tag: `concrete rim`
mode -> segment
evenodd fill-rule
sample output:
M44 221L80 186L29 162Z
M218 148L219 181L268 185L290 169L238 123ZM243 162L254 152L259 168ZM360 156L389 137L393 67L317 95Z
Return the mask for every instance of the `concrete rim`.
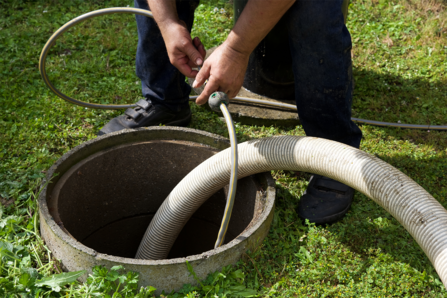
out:
M77 241L61 229L51 215L47 204L46 197L50 195L48 183L55 174L58 174L55 180L56 182L62 175L63 168L60 172L59 168L68 159L77 159L82 160L83 151L89 150L89 155L94 154L90 151L100 141L119 138L122 144L130 143L129 139L132 139L132 135L144 133L145 132L159 134L163 136L165 140L180 140L191 141L185 137L192 134L202 136L210 139L214 139L214 143L206 142L203 144L221 150L230 146L229 141L221 136L194 129L179 127L148 127L150 128L129 129L101 136L86 142L72 149L61 157L49 170L42 184L42 188L38 201L40 211L43 216L40 220L45 220L48 225L54 233L70 246L93 257L113 262L119 262L123 264L142 265L166 265L183 264L187 261L196 261L203 260L205 255L215 255L234 247L241 243L254 233L267 219L274 207L275 184L273 179L270 175L266 175L268 186L265 191L267 199L263 210L261 216L255 219L255 224L251 225L252 221L247 229L230 242L218 248L203 253L182 258L158 260L145 260L120 257L99 253ZM110 146L96 146L98 151L113 147L121 144L110 142Z

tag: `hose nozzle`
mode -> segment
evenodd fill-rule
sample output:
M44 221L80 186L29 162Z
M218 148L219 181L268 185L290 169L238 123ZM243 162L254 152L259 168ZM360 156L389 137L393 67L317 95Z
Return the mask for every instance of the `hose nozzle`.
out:
M227 107L229 104L229 99L226 93L219 91L212 93L209 98L208 102L211 109L216 112L220 112L221 111L220 107L221 103L225 104Z

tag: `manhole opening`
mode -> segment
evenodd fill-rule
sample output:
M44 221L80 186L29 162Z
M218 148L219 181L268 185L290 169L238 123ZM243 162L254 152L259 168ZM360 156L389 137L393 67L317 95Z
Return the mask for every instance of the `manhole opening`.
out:
M133 258L144 233L156 211L173 188L194 168L217 152L210 147L191 142L179 141L150 141L118 146L97 153L71 167L57 182L48 203L50 212L60 227L78 241L98 252L116 256ZM201 253L213 249L221 221L226 201L226 189L221 189L197 210L181 232L170 253L168 258L184 257ZM225 242L230 242L246 229L254 217L262 212L262 204L257 193L261 189L254 176L239 180L235 203Z

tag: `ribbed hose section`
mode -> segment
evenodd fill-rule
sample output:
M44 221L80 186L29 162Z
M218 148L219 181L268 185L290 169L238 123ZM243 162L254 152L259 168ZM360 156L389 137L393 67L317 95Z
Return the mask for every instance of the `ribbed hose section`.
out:
M238 145L239 162L238 167L238 179L257 173L273 170L288 170L309 172L326 176L347 184L372 199L398 220L420 245L434 266L445 286L447 281L447 211L429 193L407 176L387 163L369 154L355 148L336 142L318 138L308 137L283 136L250 141ZM228 183L230 176L230 149L226 149L205 161L188 174L173 190L159 209L150 224L139 247L136 258L157 260L166 258L175 240L185 224L192 215L209 197Z

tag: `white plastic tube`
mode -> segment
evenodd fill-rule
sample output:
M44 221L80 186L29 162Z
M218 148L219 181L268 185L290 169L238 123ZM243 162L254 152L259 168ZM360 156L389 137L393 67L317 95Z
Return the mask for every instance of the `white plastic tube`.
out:
M238 178L270 170L289 170L309 172L326 176L347 184L372 199L398 220L419 244L434 266L445 286L447 279L447 211L429 193L407 176L387 163L367 153L352 147L336 142L318 138L308 137L282 136L250 141L238 145L239 162L238 167ZM159 209L147 230L138 250L137 258L148 259L165 259L174 242L184 225L201 204L214 193L226 185L230 177L230 150L226 149L205 161L188 174L174 189Z

